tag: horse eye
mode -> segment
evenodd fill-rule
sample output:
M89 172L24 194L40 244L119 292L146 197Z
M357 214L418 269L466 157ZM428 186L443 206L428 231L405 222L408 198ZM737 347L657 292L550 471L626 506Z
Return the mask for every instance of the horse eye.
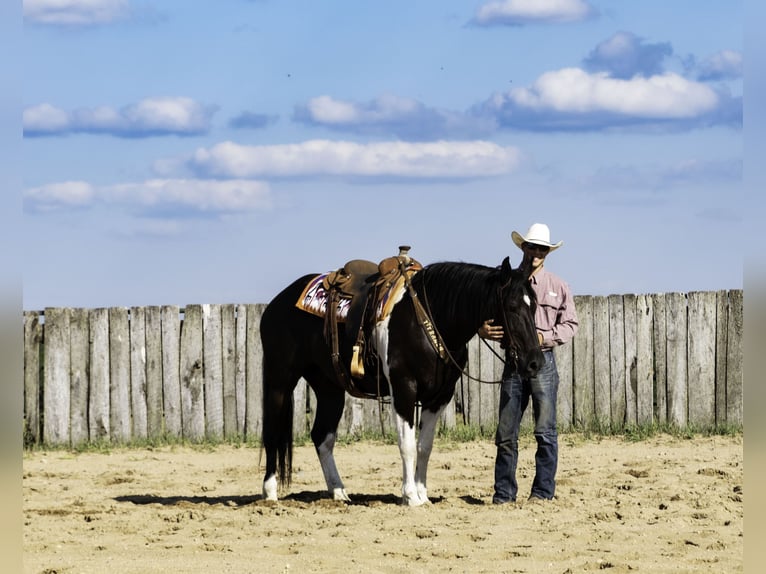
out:
M531 305L531 301L528 295L524 294L523 299L526 305L529 306Z

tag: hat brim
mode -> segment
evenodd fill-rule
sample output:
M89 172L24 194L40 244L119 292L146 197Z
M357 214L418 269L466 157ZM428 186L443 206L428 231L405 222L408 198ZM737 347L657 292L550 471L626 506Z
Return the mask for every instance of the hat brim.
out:
M536 239L528 240L516 231L512 231L512 239L516 246L522 249L522 245L526 242L544 246L549 248L549 253L557 249L563 245L563 241L560 241L554 244L539 240Z

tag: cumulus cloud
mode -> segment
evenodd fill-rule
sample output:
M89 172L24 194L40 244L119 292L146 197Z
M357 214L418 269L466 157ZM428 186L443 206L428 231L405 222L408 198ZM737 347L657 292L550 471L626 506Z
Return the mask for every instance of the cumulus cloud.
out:
M367 135L392 136L406 140L424 141L437 139L476 138L492 132L495 126L490 123L479 121L474 117L468 117L463 113L429 108L417 100L391 95L384 95L367 102L356 102L346 101L324 95L310 99L307 103L296 107L292 120L309 125L319 126L336 131Z
M612 77L626 79L637 75L652 76L663 72L663 61L674 53L670 43L647 43L642 39L629 32L619 32L599 44L595 48L584 61L586 69L593 71L607 71Z
M211 106L205 106L189 98L183 97L156 97L144 99L136 103L128 105L118 110L108 106L79 109L69 112L46 103L26 108L23 113L23 123L24 135L28 137L58 136L76 133L105 134L120 137L147 137L167 135L192 136L207 133L211 126L211 119L216 110Z
M270 207L271 201L269 184L260 181L231 179L223 181L187 179L154 179L141 182L99 186L95 186L83 181L72 181L49 184L24 190L24 207L26 212L43 212L85 208L100 204L107 204L121 206L137 213L166 215L172 213L187 215L211 215L251 211Z
M703 84L689 80L674 73L664 73L648 77L638 76L628 79L612 78L606 72L590 73L578 68L565 68L543 74L529 87L515 88L506 93L496 94L473 111L478 115L491 115L504 127L537 131L552 130L594 130L628 126L661 126L671 129L685 129L716 124L742 125L741 100Z
M40 24L71 26L84 26L108 23L124 19L129 15L129 0L23 0L23 17L28 21Z
M702 81L712 81L729 80L742 78L743 74L743 57L741 52L730 50L724 50L713 55L700 63L698 75L698 79Z
M473 178L500 175L514 170L520 163L520 153L515 147L503 147L487 141L441 141L425 143L411 143L395 141L362 144L345 141L312 140L296 144L265 146L246 146L227 141L208 148L200 148L193 155L189 163L189 168L202 175L212 177L296 177L315 176L421 178Z
M587 2L583 0L504 0L488 2L479 7L472 22L480 26L495 26L499 25L512 26L520 26L537 23L560 23L578 21L592 17L596 15L596 10Z

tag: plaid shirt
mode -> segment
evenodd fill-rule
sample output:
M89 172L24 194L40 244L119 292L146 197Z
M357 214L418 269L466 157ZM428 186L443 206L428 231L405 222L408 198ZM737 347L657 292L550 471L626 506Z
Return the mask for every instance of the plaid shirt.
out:
M529 279L537 298L537 307L535 317L536 328L543 336L542 349L549 349L569 342L576 334L578 327L578 323L574 301L568 284L554 274L549 272L543 267Z

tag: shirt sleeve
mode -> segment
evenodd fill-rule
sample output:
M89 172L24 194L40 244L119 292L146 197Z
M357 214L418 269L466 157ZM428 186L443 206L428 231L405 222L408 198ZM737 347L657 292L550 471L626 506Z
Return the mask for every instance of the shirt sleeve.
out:
M572 340L576 333L579 325L577 318L574 300L568 285L559 278L549 274L544 281L536 285L538 297L538 310L536 314L536 325L538 330L543 336L542 347L548 349L564 344Z
M579 324L578 322L574 300L567 284L562 283L561 292L562 303L558 310L556 321L553 327L552 334L552 346L562 345L572 340L577 332ZM548 344L548 341L544 341L544 345Z

